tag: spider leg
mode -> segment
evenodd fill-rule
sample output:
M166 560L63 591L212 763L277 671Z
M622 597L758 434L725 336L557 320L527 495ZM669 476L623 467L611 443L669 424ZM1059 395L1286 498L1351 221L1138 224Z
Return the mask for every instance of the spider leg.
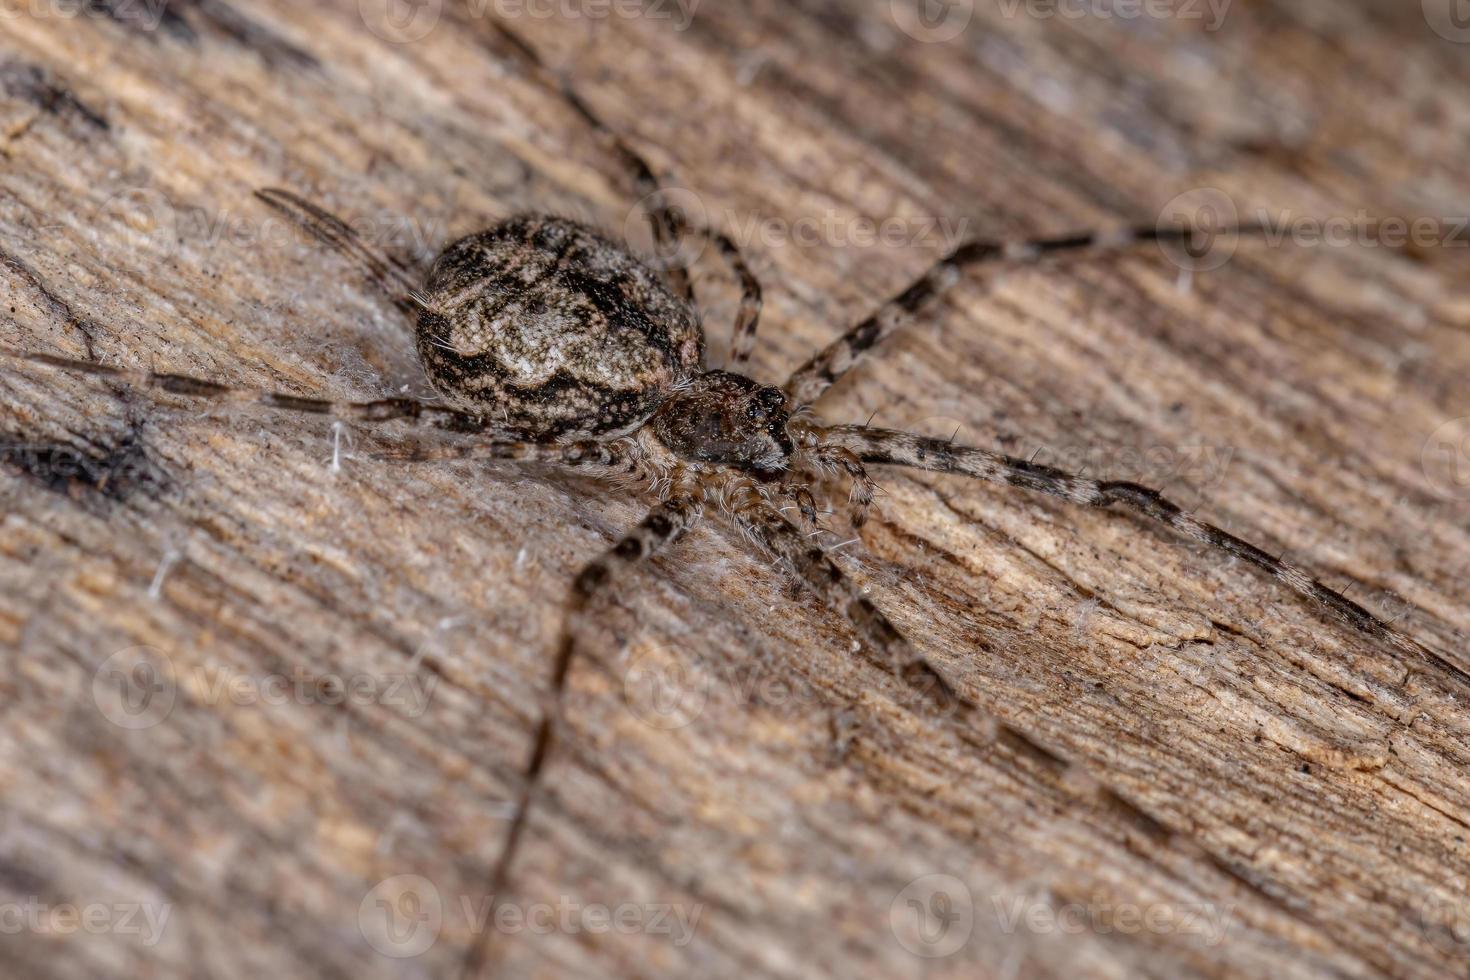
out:
M1100 784L1076 765L1037 742L1031 736L988 713L959 694L945 676L910 645L908 640L841 570L826 551L815 545L754 489L727 496L734 521L767 552L782 561L825 605L847 618L867 646L871 655L946 711L957 711L967 724L962 737L981 749L997 742L1020 754L1026 755L1077 790L1087 791L1101 802L1126 815L1133 824L1153 839L1169 839L1173 833L1114 791Z
M758 324L763 305L762 289L759 281L748 266L735 243L723 233L706 231L713 239L717 247L741 283L742 295L734 326L729 366L731 370L739 371L748 363L754 349Z
M547 65L535 48L510 27L493 18L490 22L495 30L516 53L531 75L549 90L558 94L567 104L615 153L632 179L634 192L640 199L650 201L648 220L661 256L670 259L666 270L678 295L692 302L695 295L688 269L674 259L687 224L685 216L666 201L661 184L648 162L602 119L565 79Z
M677 260L680 243L685 232L692 230L713 242L741 284L742 296L734 330L731 365L736 368L746 363L753 348L756 329L762 305L762 291L758 281L744 260L739 248L730 237L690 218L668 201L661 184L650 164L601 118L567 81L548 66L533 46L506 24L493 19L493 28L516 53L532 75L547 89L558 94L587 126L612 149L631 178L633 194L649 203L648 219L660 256L664 258L669 277L677 293L690 302L696 301L689 270Z
M371 246L353 229L339 218L288 190L277 188L264 188L256 191L256 196L273 208L279 211L360 268L386 295L407 312L427 308L427 303L417 285L399 265L379 250Z
M872 654L896 675L934 693L939 700L955 699L956 695L948 680L911 647L906 639L840 569L825 550L816 545L752 486L738 484L726 493L727 506L737 524L767 552L780 560L827 605L845 616L854 626ZM993 735L995 720L981 717L979 727Z
M1280 559L1217 527L1196 519L1155 490L1130 482L1093 480L1044 465L982 449L959 446L944 440L866 426L846 425L817 430L820 443L842 446L856 453L864 463L897 465L938 472L955 473L1052 495L1080 504L1098 507L1118 505L1172 528L1184 536L1206 544L1260 568L1318 606L1338 615L1364 634L1386 640L1396 648L1414 654L1470 683L1465 672L1294 564Z
M641 461L630 440L619 439L606 441L589 440L561 443L543 443L508 440L479 441L447 446L407 445L372 453L374 459L413 463L474 460L492 461L551 462L573 467L587 467L599 470L602 475L632 479L641 472Z
M380 422L397 419L424 421L459 432L483 431L488 425L480 417L454 409L407 398L391 398L357 402L343 402L262 390L235 387L192 376L118 367L42 353L31 353L0 346L0 360L41 365L68 373L107 378L141 390L236 404L258 404L276 410L368 422Z
M726 501L735 522L769 553L784 562L828 607L844 615L880 662L886 662L894 673L942 710L955 711L962 741L983 752L998 744L1013 754L1029 759L1069 791L1098 805L1157 848L1172 849L1211 866L1251 894L1281 909L1281 903L1249 878L1193 838L1165 826L1119 792L1100 781L1076 763L1046 747L1020 729L992 715L956 691L946 677L911 646L906 638L863 594L822 549L814 546L751 486L743 492L727 490Z
M817 508L815 499L809 487L803 484L796 484L787 488L785 493L793 500L807 525L815 531L825 530L820 522L820 514Z
M860 528L866 524L870 507L878 489L876 483L867 472L857 454L841 445L819 445L804 448L803 461L813 466L825 476L840 471L846 473L852 482L849 501L851 507L850 520L854 528Z
M553 664L550 687L533 739L531 753L522 775L522 787L512 819L490 880L488 892L492 905L486 927L466 951L461 973L463 980L475 980L492 960L495 914L509 883L511 872L560 727L562 706L567 680L580 649L574 632L593 600L617 581L618 574L647 559L683 535L699 515L699 499L692 495L678 494L652 508L638 526L607 552L584 568L574 580L564 614Z
M1006 261L1029 262L1066 252L1103 254L1145 242L1193 243L1197 231L1189 228L1138 228L1119 231L1089 233L1019 242L969 241L952 250L912 284L850 330L817 353L791 375L783 387L789 398L797 406L811 405L878 344L909 322L913 316L956 285L963 271L975 266ZM1223 230L1217 234L1247 235L1265 233L1265 227L1245 226Z

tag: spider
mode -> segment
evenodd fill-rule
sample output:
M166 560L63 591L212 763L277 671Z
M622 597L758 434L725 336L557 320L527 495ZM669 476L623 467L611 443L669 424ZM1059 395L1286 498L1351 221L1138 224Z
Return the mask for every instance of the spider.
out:
M965 741L982 748L1000 744L1030 757L1152 838L1189 849L1255 891L1249 881L1016 727L990 716L922 655L803 528L819 526L814 486L830 475L851 480L850 522L861 527L878 486L870 467L898 467L956 474L1062 498L1080 506L1125 508L1262 570L1350 626L1457 674L1447 661L1302 569L1187 513L1156 490L1131 482L1090 479L1039 463L898 430L820 421L813 408L830 387L976 266L1035 261L1062 253L1097 254L1149 242L1194 245L1194 230L1155 227L1016 242L966 241L939 260L925 274L810 358L777 387L746 376L762 307L762 289L734 241L668 204L652 168L509 28L495 25L529 71L554 90L618 156L643 200L659 254L672 254L686 235L712 241L742 287L727 369L710 370L689 269L675 260L657 270L624 246L578 221L538 214L522 214L446 246L422 283L333 215L287 189L262 189L256 195L346 258L416 321L417 355L442 404L400 397L350 403L234 387L192 376L121 368L48 354L0 348L0 356L177 396L262 405L270 409L372 423L405 420L451 433L450 444L415 444L376 455L399 461L489 460L552 464L646 496L652 504L639 524L574 577L559 631L545 706L535 729L518 799L490 880L489 895L503 896L557 737L568 678L583 649L577 627L627 570L674 544L706 513L722 517L756 550L775 559L855 630L864 653L902 679L925 705L951 714ZM492 961L487 929L465 954L464 974L473 977Z

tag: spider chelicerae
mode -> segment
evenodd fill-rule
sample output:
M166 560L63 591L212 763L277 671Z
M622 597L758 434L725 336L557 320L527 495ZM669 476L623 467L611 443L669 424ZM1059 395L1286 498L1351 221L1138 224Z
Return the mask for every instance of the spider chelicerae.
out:
M979 747L1001 743L1038 761L1154 839L1188 847L1250 888L1248 881L1015 727L990 716L919 653L808 532L820 516L812 487L831 475L851 480L850 521L861 527L877 486L869 467L894 466L962 475L1055 496L1085 506L1125 508L1261 569L1353 627L1458 674L1444 659L1300 568L1190 515L1153 489L1130 482L1091 479L1030 461L897 430L821 423L812 408L836 381L977 265L1029 261L1060 253L1101 252L1148 242L1194 244L1194 229L1157 227L1020 242L966 241L939 260L927 273L800 366L777 388L742 374L752 354L762 305L760 285L730 237L692 220L668 202L651 167L513 32L497 27L528 71L556 90L619 157L648 206L649 224L661 255L672 256L687 235L713 242L742 287L727 370L709 370L690 274L679 260L654 268L625 247L575 220L524 214L448 245L422 284L339 219L292 192L267 188L257 196L345 256L416 320L417 353L443 404L400 397L349 403L232 387L192 376L121 368L46 354L0 348L6 358L106 378L172 395L263 405L267 408L365 422L412 421L451 433L450 444L421 444L377 454L400 461L489 460L554 464L648 496L653 504L640 523L575 577L557 642L546 706L535 731L519 798L493 871L489 895L503 897L557 734L562 696L579 653L578 624L622 572L674 543L705 513L721 515L756 549L776 559L829 607L850 622L865 652L902 679L930 709L951 712L964 739ZM490 956L488 931L467 951L465 973L476 976Z

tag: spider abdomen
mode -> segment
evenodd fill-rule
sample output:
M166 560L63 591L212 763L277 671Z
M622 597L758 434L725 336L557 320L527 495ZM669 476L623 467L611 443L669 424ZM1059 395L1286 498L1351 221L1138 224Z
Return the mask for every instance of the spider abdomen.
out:
M430 380L445 397L488 418L496 428L529 440L600 436L627 430L647 419L673 386L701 371L704 338L694 309L672 293L655 272L619 245L576 221L539 215L523 215L452 243L440 254L430 274L417 329L417 348Z

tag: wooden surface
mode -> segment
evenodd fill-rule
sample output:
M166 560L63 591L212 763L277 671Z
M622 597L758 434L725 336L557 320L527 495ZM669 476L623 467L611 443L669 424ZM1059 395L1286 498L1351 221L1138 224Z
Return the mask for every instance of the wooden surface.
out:
M538 925L504 930L506 976L1463 976L1470 937L1470 686L1329 622L1260 575L1132 519L942 477L893 473L874 520L842 553L885 610L979 702L1089 768L1255 887L1182 850L1151 848L1022 757L976 754L850 649L851 632L714 522L619 587L598 669L573 677L571 742L557 758L508 903ZM363 458L384 432L345 431L337 470L327 423L157 399L36 369L0 376L0 642L6 655L0 731L0 973L39 977L452 976L504 831L565 584L639 512L637 504L571 481L463 466L400 469ZM746 246L769 297L754 374L774 381L922 269L944 245L929 218L987 237L1153 221L1176 194L1216 187L1247 215L1451 219L1470 210L1470 46L1441 37L1415 3L1236 0L1217 24L1202 3L1177 16L1036 16L1052 6L981 3L952 40L915 41L883 3L799 1L654 5L634 19L601 5L498 6L592 104ZM284 184L325 203L412 261L514 209L556 210L622 230L633 206L614 160L558 98L525 76L487 21L497 5L449 6L421 38L384 40L376 1L98 4L115 15L3 0L0 42L0 310L7 344L345 398L422 388L405 323L356 273L275 221L250 190ZM1199 514L1311 566L1464 667L1470 492L1465 483L1470 249L1250 248L1189 282L1157 251L974 280L822 403L824 417L906 427L1166 486ZM737 298L711 255L698 276L717 357ZM863 223L893 218L900 241L865 242ZM67 928L68 903L97 928ZM393 946L380 899L400 916Z

